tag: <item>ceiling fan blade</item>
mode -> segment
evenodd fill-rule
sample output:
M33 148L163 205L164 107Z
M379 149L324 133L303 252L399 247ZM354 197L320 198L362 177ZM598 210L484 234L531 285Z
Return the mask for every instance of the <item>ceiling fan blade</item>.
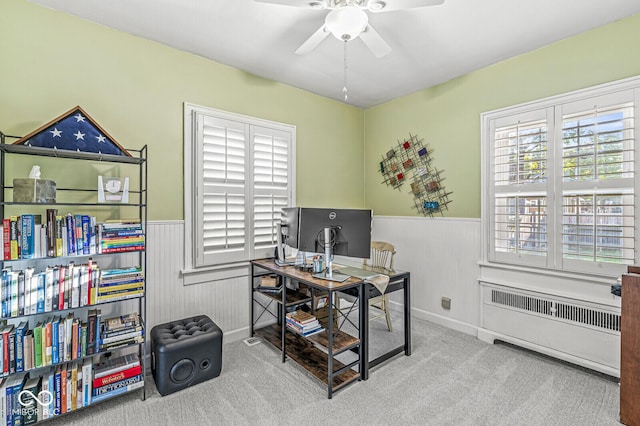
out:
M368 47L377 58L380 58L390 53L392 49L382 38L377 31L376 32L370 24L365 29L359 36L362 40L364 44Z
M330 33L329 31L325 29L324 23L320 28L309 37L294 53L301 55L305 54L309 52L318 46Z
M327 7L326 1L322 0L312 1L290 0L253 0L256 2L268 3L289 6L309 8L311 6L317 9L323 9ZM323 4L324 2L324 8Z
M443 3L446 0L369 0L367 6L370 11L375 13L393 11L405 9L419 8L423 7L439 5ZM264 0L257 0L262 1Z

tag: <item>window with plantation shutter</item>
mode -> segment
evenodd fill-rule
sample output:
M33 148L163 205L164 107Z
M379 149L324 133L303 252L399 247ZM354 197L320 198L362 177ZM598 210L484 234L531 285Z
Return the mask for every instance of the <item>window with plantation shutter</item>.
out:
M485 257L487 261L568 271L617 275L625 265L637 263L636 251L638 232L635 222L638 199L635 195L638 178L635 172L635 154L638 138L634 128L637 107L640 96L640 77L483 114L483 186L483 233L486 244Z
M253 258L272 256L276 240L276 228L282 207L294 205L294 168L292 155L295 142L295 128L291 126L191 105L185 103L185 230L193 230L190 237L185 236L187 262L194 268L244 262Z

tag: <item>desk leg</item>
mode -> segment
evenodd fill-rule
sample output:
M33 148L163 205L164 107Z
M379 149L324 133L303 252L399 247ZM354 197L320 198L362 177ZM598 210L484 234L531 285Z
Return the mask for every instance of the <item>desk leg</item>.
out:
M404 278L404 322L405 344L405 355L410 357L411 353L411 316L410 281L410 277L408 276Z
M254 337L254 286L255 266L251 263L251 273L249 277L250 299L249 297L250 303L250 337Z
M360 286L360 294L359 301L360 305L359 309L360 315L359 322L360 320L360 335L361 357L361 376L362 380L368 380L369 372L369 345L368 340L369 334L368 327L369 323L368 319L369 315L368 313L370 292L370 285L363 282Z
M332 399L333 389L333 332L334 334L333 325L333 293L330 289L327 296L328 308L328 366L328 399Z
M287 313L286 304L286 297L287 285L286 278L282 278L283 281L281 285L282 287L282 304L279 310L281 312L280 316L281 336L282 360L283 364L286 360L286 311Z

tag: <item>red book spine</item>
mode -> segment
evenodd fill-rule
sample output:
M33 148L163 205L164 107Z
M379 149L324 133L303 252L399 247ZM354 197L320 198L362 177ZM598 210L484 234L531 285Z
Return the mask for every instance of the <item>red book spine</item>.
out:
M102 386L108 385L141 374L141 365L138 365L122 371L121 371L102 377L93 380L93 389L96 389Z
M10 247L10 219L7 218L2 220L3 230L3 256L4 260L10 260L11 256Z

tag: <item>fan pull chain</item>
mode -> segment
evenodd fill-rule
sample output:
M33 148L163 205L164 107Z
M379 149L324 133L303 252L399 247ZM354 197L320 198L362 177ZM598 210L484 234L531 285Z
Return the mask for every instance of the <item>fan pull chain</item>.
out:
M348 99L347 78L347 40L344 40L344 83L342 91L343 91L344 96L344 100L346 103Z

